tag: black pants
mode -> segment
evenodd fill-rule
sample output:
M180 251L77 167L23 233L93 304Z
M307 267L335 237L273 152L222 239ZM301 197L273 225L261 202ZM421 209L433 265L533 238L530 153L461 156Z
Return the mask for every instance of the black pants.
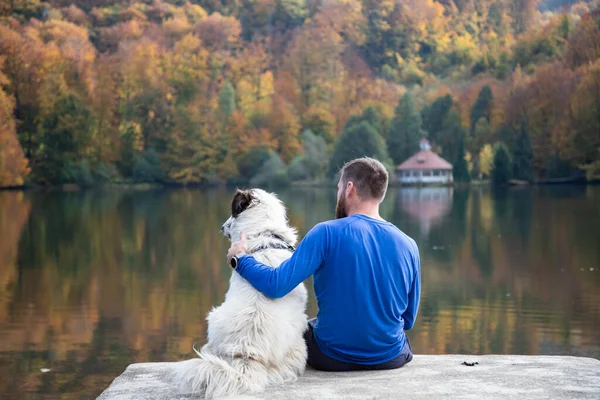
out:
M413 356L408 337L406 339L406 343L402 352L399 357L381 364L373 365L352 364L340 361L327 356L320 350L315 339L313 329L316 319L309 320L308 328L303 335L306 342L308 351L308 357L307 364L318 370L325 371L347 371L370 370L383 370L399 368L412 360Z

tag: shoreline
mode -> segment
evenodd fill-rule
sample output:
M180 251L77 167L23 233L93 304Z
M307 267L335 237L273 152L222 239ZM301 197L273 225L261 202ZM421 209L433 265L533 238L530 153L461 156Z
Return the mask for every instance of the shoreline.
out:
M72 192L94 190L139 190L194 189L232 188L241 187L250 187L250 183L213 183L191 184L187 185L179 184L123 183L106 183L108 184L95 185L86 187L73 184L49 185L35 185L29 184L18 186L10 186L0 187L0 192L25 192L42 191L46 192L53 191ZM403 184L392 181L389 185L390 188L423 188L442 187L465 188L487 186L491 186L491 180L478 180L469 182L456 182L449 184ZM503 187L508 188L538 187L545 186L591 186L600 184L600 181L588 181L584 182L563 182L559 183L551 182L531 182L515 184L509 184ZM265 186L270 189L277 189L289 187L298 188L335 188L337 183L331 183L320 181L314 182L301 181L297 182L291 182L287 185Z

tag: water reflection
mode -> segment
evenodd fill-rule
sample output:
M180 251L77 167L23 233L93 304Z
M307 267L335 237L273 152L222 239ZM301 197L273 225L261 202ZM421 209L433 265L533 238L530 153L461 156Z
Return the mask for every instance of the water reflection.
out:
M432 226L439 225L449 213L452 208L453 192L455 190L451 187L429 187L421 188L405 187L398 189L396 200L399 204L400 209L420 224L421 233L426 236L430 231Z
M31 393L50 398L64 392L75 398L95 398L130 362L171 361L191 357L191 343L205 340L205 315L213 305L221 303L231 273L223 260L229 242L219 234L219 226L228 215L231 190L194 191L178 190L141 192L101 191L74 193L0 193L0 377L0 391L11 398L30 397ZM420 316L410 338L417 353L460 353L573 354L600 358L600 250L597 226L600 221L600 187L574 188L521 188L497 193L485 188L461 189L444 188L391 190L382 206L382 215L418 241L422 259L423 291ZM314 224L332 217L335 206L335 190L291 188L279 194L289 208L291 222L303 236ZM314 296L310 301L308 314L316 314ZM40 368L49 368L53 371L43 374Z

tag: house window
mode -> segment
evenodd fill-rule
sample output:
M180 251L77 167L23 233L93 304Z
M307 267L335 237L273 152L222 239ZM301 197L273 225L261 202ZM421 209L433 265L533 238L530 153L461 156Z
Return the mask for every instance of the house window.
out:
M412 172L412 176L414 177L418 177L419 175L419 171L415 170L413 171Z
M440 176L440 173L443 171L435 170L433 172L434 177L435 176Z
M427 170L425 171L423 171L423 176L431 176L431 171Z

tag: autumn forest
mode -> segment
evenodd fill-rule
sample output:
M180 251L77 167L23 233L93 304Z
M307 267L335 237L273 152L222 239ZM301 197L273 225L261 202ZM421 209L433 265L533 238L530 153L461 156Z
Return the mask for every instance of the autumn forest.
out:
M363 154L381 159L391 169L418 150L419 139L427 137L435 151L454 165L455 180L462 181L490 177L502 152L507 178L526 180L567 177L579 172L594 180L600 175L600 13L597 1L513 0L83 0L0 0L0 186L74 184L85 186L107 183L219 184L223 183L284 184L293 181L320 181L332 176L344 161Z

